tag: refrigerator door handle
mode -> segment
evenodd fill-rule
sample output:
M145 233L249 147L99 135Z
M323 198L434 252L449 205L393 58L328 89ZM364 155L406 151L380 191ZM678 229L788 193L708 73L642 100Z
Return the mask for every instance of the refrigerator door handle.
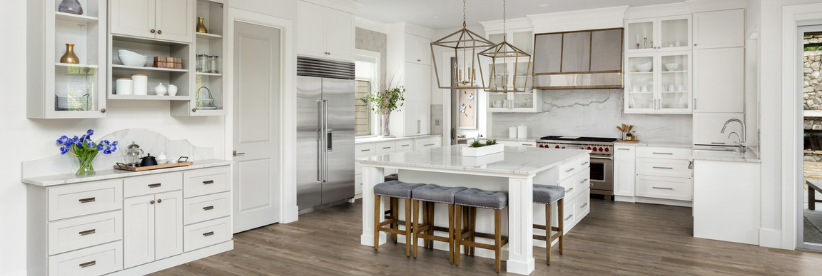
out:
M333 152L333 130L331 129L327 129L327 143L326 148L327 146L327 152Z
M324 125L322 113L324 108L323 102L321 99L318 103L320 112L320 116L318 116L318 120L317 141L318 145L317 146L317 182L324 182L323 176L324 174L324 144L325 144L323 132L323 125Z
M328 130L328 100L322 100L323 107L322 110L323 123L322 127L324 132L323 137L325 138L325 142L322 149L324 155L323 160L324 164L323 165L323 182L328 182L328 153L331 149L331 137L332 139L331 133L329 128Z

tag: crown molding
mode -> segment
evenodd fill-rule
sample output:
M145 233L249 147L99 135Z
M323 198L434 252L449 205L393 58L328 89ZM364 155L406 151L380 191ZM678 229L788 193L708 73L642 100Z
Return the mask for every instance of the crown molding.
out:
M520 29L528 29L533 28L532 21L526 17L521 18L517 18L507 19L505 23L503 20L499 20L487 21L479 22L484 28L486 32L502 31L505 25L505 29L511 30Z
M526 16L532 21L534 33L547 33L571 31L586 30L623 27L625 15L628 6L613 7L563 12L540 14Z
M359 3L352 0L300 0L302 1L319 5L349 13L355 14L357 9L358 9L363 5Z
M389 32L389 25L381 22L376 21L369 19L359 17L355 17L355 27L360 28L386 34Z

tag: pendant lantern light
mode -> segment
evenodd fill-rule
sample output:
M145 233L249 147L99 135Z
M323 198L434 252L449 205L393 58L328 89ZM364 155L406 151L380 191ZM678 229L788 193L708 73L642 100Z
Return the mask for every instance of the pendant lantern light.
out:
M494 43L487 39L467 29L466 18L466 0L463 0L463 28L453 33L431 43L432 58L439 88L444 89L483 89L486 87L477 53L493 47ZM449 62L450 66L446 67L450 69L450 82L440 75L438 68L440 64L434 51L435 47L447 48L447 51L453 51L456 58L454 62Z
M522 50L507 42L506 15L506 1L503 0L503 41L486 50L479 53L478 57L485 57L484 61L490 58L490 62L483 62L483 64L490 64L489 82L485 92L505 92L509 93L520 92L525 92L531 88L529 86L533 61L530 54ZM509 80L510 74L509 69L512 69L514 75L513 80ZM521 62L525 67L521 68ZM525 72L522 72L523 68Z

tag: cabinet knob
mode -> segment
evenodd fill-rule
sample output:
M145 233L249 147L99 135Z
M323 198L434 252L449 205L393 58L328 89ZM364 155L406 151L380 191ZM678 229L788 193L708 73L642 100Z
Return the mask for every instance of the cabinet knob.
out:
M150 32L151 34L152 32L152 34L156 32L155 29L151 29Z
M106 113L106 109L104 108L99 111L102 113Z
M419 59L416 60L419 62L421 62L421 60Z
M161 203L162 201L162 199L158 199L157 202L157 203Z
M152 200L151 199L150 204L154 204L155 202L156 201Z
M196 108L192 108L192 112L196 112L198 110Z
M697 45L695 42L694 46L696 47Z
M157 31L158 34L162 34L162 31L160 30Z

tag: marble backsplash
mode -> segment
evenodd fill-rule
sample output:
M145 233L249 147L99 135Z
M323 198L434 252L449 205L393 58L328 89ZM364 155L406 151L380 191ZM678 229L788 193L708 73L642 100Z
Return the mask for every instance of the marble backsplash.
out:
M112 170L115 164L125 162L127 148L132 142L136 142L145 153L154 156L165 153L170 162L175 162L181 156L187 156L189 161L200 161L214 158L214 149L210 147L198 147L185 140L170 140L161 134L147 129L125 129L109 134L99 136L95 135L91 137L95 143L104 140L115 141L119 142L117 151L109 155L98 153L93 162L93 166L97 171L104 170ZM79 166L77 159L68 153L64 155L59 155L59 146L54 145L55 156L37 160L23 162L22 167L23 178L75 173ZM54 137L55 140L60 137Z
M553 90L543 91L543 112L535 114L494 113L492 117L493 132L490 137L508 137L508 127L524 124L528 127L529 136L539 137L548 135L610 137L619 138L621 134L615 127L624 123L633 125L638 137L641 141L650 142L691 143L693 135L692 128L692 115L653 115L623 114L623 89L581 89L579 90Z

